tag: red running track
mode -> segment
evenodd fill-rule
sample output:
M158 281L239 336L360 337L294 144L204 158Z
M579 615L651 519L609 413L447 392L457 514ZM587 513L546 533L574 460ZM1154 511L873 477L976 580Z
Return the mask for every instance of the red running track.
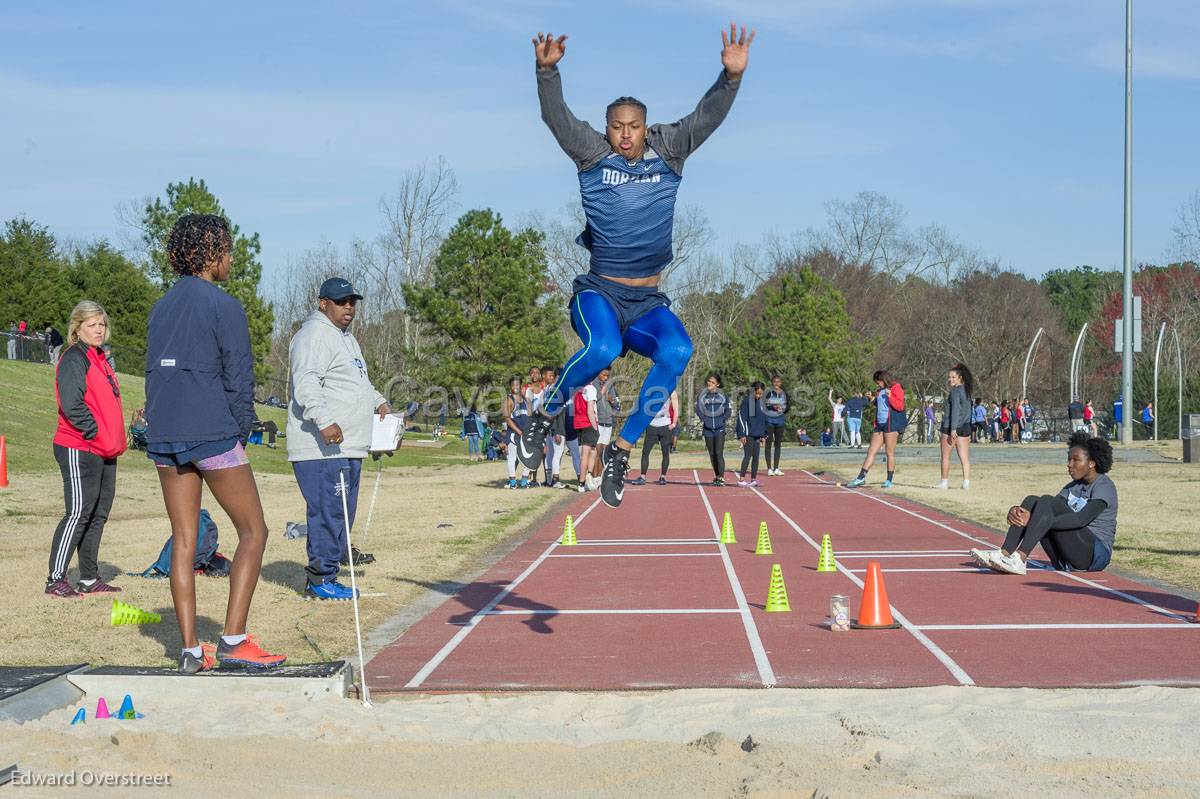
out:
M562 511L574 515L578 546L561 546L562 520L544 526L478 580L462 589L371 660L366 670L372 692L418 691L726 687L907 687L946 684L994 686L1067 687L1200 684L1200 625L1189 623L1197 603L1105 572L1074 574L1032 568L1025 578L976 569L966 552L974 546L997 546L997 534L881 492L845 489L806 472L768 478L762 489L701 486L692 472L677 472L669 486L628 487L620 510L609 509L588 493ZM880 561L898 630L833 633L827 626L829 596L847 594L856 617L866 563ZM767 614L764 608L773 563L782 567L792 611ZM821 535L830 534L838 563L838 573L816 572ZM733 517L738 544L718 544L719 520L726 511ZM753 554L761 521L768 522L774 555Z

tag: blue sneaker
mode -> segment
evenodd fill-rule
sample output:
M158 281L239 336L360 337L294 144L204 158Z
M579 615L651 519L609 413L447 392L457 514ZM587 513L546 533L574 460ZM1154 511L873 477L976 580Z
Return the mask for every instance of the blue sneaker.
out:
M310 583L305 586L305 596L321 600L348 600L353 599L355 595L352 589L342 585L335 579L316 586Z
M851 488L856 487L860 487L865 485L865 478L860 477L856 477L856 478L847 483L846 486Z
M530 481L526 478L522 478L519 483L518 488L525 489L530 487Z
M893 487L893 482L890 480L886 480L879 486L884 489L888 489Z

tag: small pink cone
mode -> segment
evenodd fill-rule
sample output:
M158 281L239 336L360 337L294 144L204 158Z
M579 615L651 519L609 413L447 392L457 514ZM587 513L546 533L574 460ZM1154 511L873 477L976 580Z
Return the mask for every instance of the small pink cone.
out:
M97 704L97 708L93 718L98 719L107 719L111 717L107 705L106 700L102 697L100 697Z

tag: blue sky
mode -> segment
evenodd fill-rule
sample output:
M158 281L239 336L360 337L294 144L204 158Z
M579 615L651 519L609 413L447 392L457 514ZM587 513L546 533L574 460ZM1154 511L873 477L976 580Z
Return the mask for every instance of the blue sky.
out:
M203 176L241 228L261 233L268 280L309 247L375 237L383 228L378 204L408 168L442 155L458 175L460 209L490 206L514 222L531 211L556 214L578 191L571 162L557 148L538 115L529 36L541 29L571 35L562 68L567 99L578 115L598 125L611 98L632 93L649 104L651 121L670 121L688 112L719 71L720 30L732 17L758 29L744 86L726 124L689 161L680 200L704 208L722 248L823 225L825 202L872 189L904 205L912 226L936 223L1006 267L1030 274L1083 263L1114 269L1121 261L1124 1L1116 0L659 0L563 3L540 0L353 2L254 2L206 4L49 2L6 7L0 25L0 217L29 216L67 239L121 238L116 206L161 193L169 181ZM1193 0L1135 1L1135 259L1159 262L1166 257L1178 206L1200 187L1200 5Z

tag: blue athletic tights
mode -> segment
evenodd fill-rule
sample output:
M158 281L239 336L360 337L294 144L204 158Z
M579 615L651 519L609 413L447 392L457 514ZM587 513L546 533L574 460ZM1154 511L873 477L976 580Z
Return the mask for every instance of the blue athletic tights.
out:
M597 292L585 290L575 295L570 304L572 326L583 342L583 347L569 359L544 406L545 413L555 414L576 389L588 384L605 368L609 367L627 348L650 359L653 364L642 386L637 404L623 426L619 436L631 444L636 443L650 422L669 398L692 355L692 342L682 324L667 306L657 306L631 324L622 337L616 312L607 299Z

